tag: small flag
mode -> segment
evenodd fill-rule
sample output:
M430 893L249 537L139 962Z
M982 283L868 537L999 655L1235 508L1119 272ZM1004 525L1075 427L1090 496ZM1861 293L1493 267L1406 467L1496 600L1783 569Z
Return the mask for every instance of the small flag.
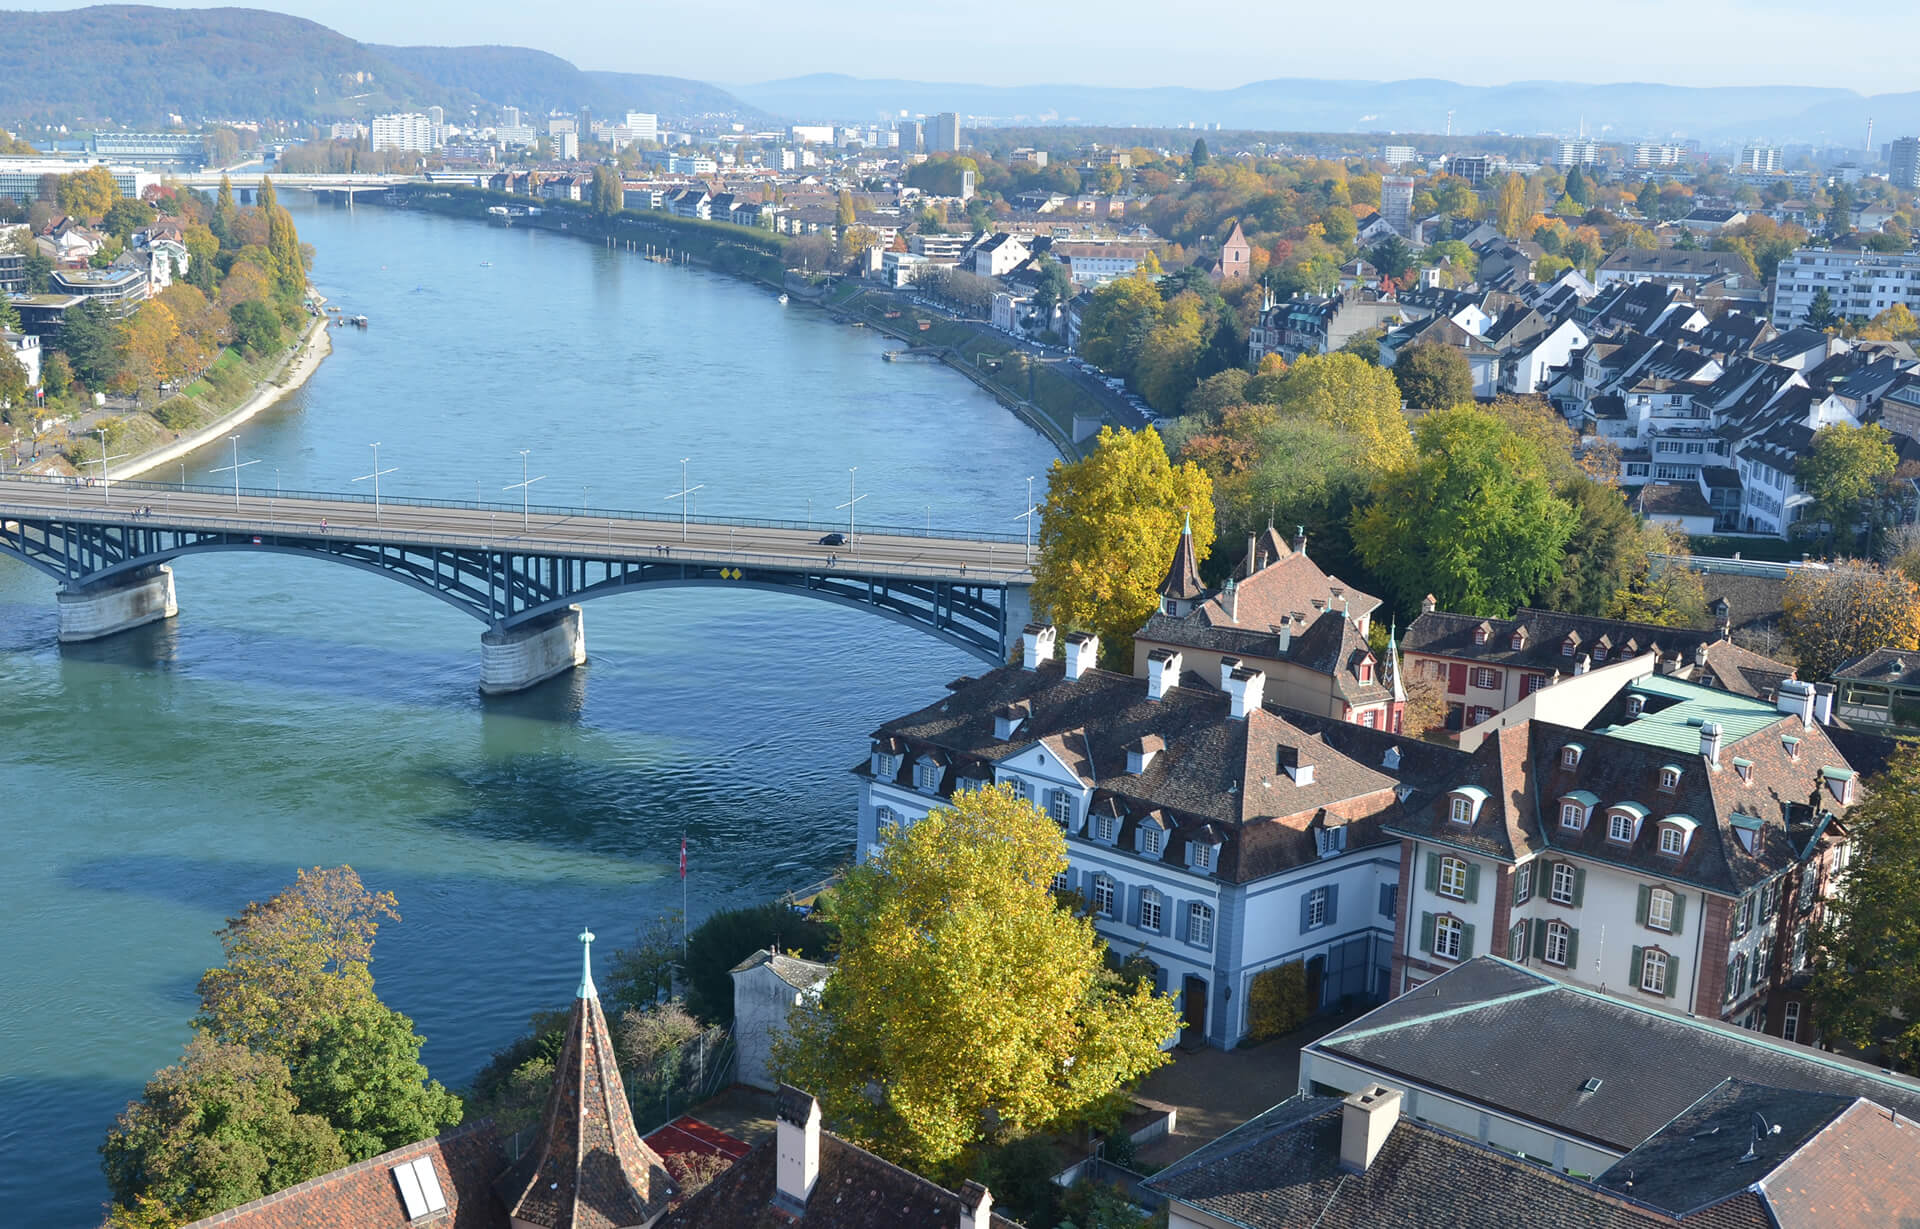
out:
M687 874L687 843L684 836L681 843L680 852L679 869L680 877L684 880Z

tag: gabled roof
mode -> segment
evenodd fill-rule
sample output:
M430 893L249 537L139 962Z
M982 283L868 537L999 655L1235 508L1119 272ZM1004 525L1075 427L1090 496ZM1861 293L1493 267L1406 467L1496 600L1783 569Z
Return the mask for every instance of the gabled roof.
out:
M1191 518L1190 514L1177 544L1166 576L1158 589L1163 597L1185 601L1193 601L1207 592L1199 577L1195 550L1192 540Z

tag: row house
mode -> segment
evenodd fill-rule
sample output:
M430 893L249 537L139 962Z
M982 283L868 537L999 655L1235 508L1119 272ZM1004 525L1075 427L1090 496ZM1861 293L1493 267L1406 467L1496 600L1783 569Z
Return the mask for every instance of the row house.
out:
M1807 1043L1815 1039L1805 987L1811 939L1851 850L1844 817L1860 797L1855 772L1815 719L1817 693L1803 682L1783 682L1774 704L1654 674L1629 683L1584 727L1532 720L1496 730L1458 764L1454 783L1429 804L1404 810L1385 826L1403 839L1394 971L1396 993L1410 990L1482 952L1540 968L1557 978Z
M1304 533L1297 533L1290 543L1271 527L1248 538L1245 556L1233 576L1216 589L1201 584L1188 531L1182 535L1160 593L1159 607L1135 636L1134 675L1147 678L1160 662L1176 658L1204 678L1227 678L1235 666L1263 671L1267 698L1290 709L1380 729L1399 730L1406 700L1394 652L1381 659L1368 647L1368 633L1380 600L1327 575L1308 555Z
M1340 350L1352 337L1404 321L1410 313L1397 299L1381 299L1359 289L1328 296L1297 294L1280 301L1269 301L1249 332L1248 363L1255 368L1267 354L1279 354L1290 362L1308 354L1328 354Z
M1449 728L1464 730L1478 726L1543 689L1596 668L1650 656L1663 674L1766 700L1781 680L1793 677L1794 667L1754 655L1732 644L1725 623L1705 631L1522 608L1510 618L1496 619L1438 611L1430 595L1398 643L1408 677L1435 679L1447 699Z
M1265 673L1234 664L1205 679L1186 668L1178 652L1157 657L1146 679L1096 668L1098 639L1083 632L1066 637L1064 660L1055 660L1055 629L1034 624L1024 629L1022 662L952 683L945 699L876 729L868 756L855 770L862 783L857 848L870 858L893 829L915 822L963 789L1005 785L1055 819L1066 836L1068 864L1056 887L1077 894L1100 935L1117 951L1151 961L1157 988L1180 999L1185 1041L1231 1047L1247 1036L1253 978L1276 965L1301 961L1316 1006L1376 1000L1387 993L1398 851L1380 825L1402 807L1398 752L1363 763L1304 725L1318 719L1267 708Z

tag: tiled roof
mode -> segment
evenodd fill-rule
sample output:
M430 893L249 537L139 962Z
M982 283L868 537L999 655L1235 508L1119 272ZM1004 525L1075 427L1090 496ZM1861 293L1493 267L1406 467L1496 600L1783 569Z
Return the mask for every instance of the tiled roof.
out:
M1817 1141L1776 1167L1760 1184L1780 1229L1880 1229L1885 1226L1920 1224L1920 1174L1915 1173L1915 1158L1920 1155L1920 1129L1910 1117L1897 1118L1879 1106L1858 1100L1824 1129Z
M776 1142L763 1142L658 1223L657 1229L938 1229L959 1224L960 1198L956 1194L823 1130L820 1137L818 1177L803 1212L796 1214L774 1207L777 1175ZM1017 1223L995 1212L991 1218L992 1229L1022 1229Z
M759 950L736 965L731 971L737 973L765 965L780 979L796 989L804 990L813 988L830 977L833 970L833 965L787 956L776 951Z
M1206 591L1199 577L1189 520L1178 541L1166 576L1158 590L1163 596L1188 601L1198 598Z
M1227 1223L1254 1229L1382 1229L1387 1226L1417 1226L1423 1229L1635 1229L1676 1224L1671 1218L1637 1207L1608 1192L1411 1119L1400 1117L1364 1173L1351 1173L1340 1164L1344 1107L1338 1098L1302 1096L1275 1108L1257 1130L1242 1130L1148 1180L1148 1188ZM1756 1207L1753 1215L1715 1221L1716 1229L1773 1229Z
M490 1121L483 1121L385 1153L193 1223L186 1229L407 1229L411 1224L393 1169L403 1164L425 1159L430 1162L448 1209L430 1223L446 1229L510 1229L508 1216L489 1186L508 1161Z
M1774 692L1782 681L1793 676L1795 671L1780 663L1728 641L1715 641L1706 647L1706 669L1712 676L1716 685L1736 694L1751 697L1764 697Z
M1696 647L1717 638L1716 632L1634 623L1621 620L1521 608L1510 619L1490 619L1438 611L1422 612L1402 634L1401 648L1405 653L1449 657L1486 664L1525 667L1543 673L1570 673L1579 655L1593 655L1604 639L1608 662L1644 654L1657 647L1663 657L1679 656L1689 663ZM1525 633L1521 648L1512 647L1512 636L1517 630ZM1484 643L1475 643L1476 631L1484 626L1488 631ZM1570 637L1575 645L1572 656L1562 651ZM1598 656L1593 656L1594 665L1605 664Z
M1920 1114L1920 1083L1794 1043L1589 990L1493 957L1475 958L1322 1038L1309 1047L1351 1059L1369 1068L1625 1153L1637 1147L1729 1077L1782 1089L1867 1098L1910 1117ZM1594 1092L1581 1091L1589 1076L1602 1077Z
M1906 687L1920 686L1920 650L1883 649L1877 649L1842 666L1833 674L1836 680L1868 682L1889 686Z

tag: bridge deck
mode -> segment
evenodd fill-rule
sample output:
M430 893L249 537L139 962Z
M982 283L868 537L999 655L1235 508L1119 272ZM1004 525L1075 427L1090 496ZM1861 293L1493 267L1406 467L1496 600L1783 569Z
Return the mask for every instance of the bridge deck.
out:
M107 486L4 477L0 482L0 518L26 517L168 529L315 535L405 547L451 546L605 559L689 558L777 568L819 569L830 558L848 571L989 585L1032 583L1025 545L1020 541L926 535L897 530L859 531L848 545L826 546L818 541L834 527L692 517L683 529L679 518L614 510L532 507L524 526L518 505L382 500L378 513L371 502L347 496L285 495L243 490L239 498L207 488L169 488L156 484L113 483Z

